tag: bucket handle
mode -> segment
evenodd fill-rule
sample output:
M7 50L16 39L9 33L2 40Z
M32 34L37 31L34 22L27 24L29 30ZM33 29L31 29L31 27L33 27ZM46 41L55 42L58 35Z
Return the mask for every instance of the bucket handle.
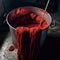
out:
M53 18L50 26L52 28L54 28L56 26L56 22Z

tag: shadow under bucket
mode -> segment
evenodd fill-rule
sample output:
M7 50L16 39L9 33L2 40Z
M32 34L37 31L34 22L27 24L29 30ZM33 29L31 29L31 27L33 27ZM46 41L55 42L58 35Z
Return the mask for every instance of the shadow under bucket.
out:
M34 27L37 27L35 26L36 24L39 24L39 21L37 20L38 22L34 21L34 19L33 19L35 15L34 14L38 15L39 16L43 15L44 11L44 10L36 7L27 6L27 7L20 7L12 10L12 11L8 13L8 15L7 14L6 20L8 25L9 25L10 31L11 32L11 36L12 36L13 44L16 45L16 35L15 32L17 27L21 26L19 27L32 28L30 27L32 24L34 24ZM44 17L48 24L48 26L45 27L42 27L40 28L38 27L39 25L37 26L40 30L41 31L40 36L38 35L40 37L39 40L40 40L40 46L42 46L47 35L48 27L50 26L52 18L51 18L50 14L47 12L45 13ZM31 20L31 18L29 18L29 14L32 13L30 16L31 16L33 21L30 21ZM28 17L29 18L28 20L26 19ZM25 15L26 15L26 16ZM36 16L37 17L37 16ZM36 18L35 18L36 19ZM38 18L37 18L38 19ZM38 39L38 38L37 39Z

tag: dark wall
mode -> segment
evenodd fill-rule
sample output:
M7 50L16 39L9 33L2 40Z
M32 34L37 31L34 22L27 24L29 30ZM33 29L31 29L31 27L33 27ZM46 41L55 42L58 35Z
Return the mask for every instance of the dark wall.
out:
M3 3L5 7L6 12L7 11L16 7L25 6L34 6L39 7L44 9L47 2L47 0L32 0L34 1L30 0L23 0L25 1L21 0L3 0ZM51 0L49 6L47 10L49 12L55 12L57 10L58 4L58 0Z

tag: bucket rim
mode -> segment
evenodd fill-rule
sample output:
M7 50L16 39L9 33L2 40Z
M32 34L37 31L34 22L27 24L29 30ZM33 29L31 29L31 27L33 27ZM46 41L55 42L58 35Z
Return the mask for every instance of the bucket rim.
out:
M43 11L44 9L36 7L30 6L22 6L24 7L20 7L12 9L7 15L6 17L6 21L9 27L10 27L15 30L16 30L12 25L11 27L11 23L10 25L8 21L8 16L15 10L19 8L35 8L36 10L36 8L40 10L42 9ZM47 12L47 16L48 14L50 18L50 23L48 27L50 26L52 19L50 14L46 11Z

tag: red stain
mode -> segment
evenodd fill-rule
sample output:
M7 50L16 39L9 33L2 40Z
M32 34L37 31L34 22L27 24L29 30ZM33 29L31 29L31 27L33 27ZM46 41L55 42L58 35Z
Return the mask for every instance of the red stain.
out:
M15 27L16 31L15 29L16 39L16 40L18 51L18 60L37 60L38 56L37 58L39 52L40 44L39 46L40 39L39 41L40 36L39 35L42 28L42 30L48 28L48 24L47 21L42 18L42 16L40 16L35 13L31 12L32 13L25 14L24 16L20 16L16 15L18 16L12 19L14 20L11 22L14 22L10 24L14 27ZM19 11L18 9L16 13L19 14L19 13L23 13L24 9ZM27 35L25 35L22 33L27 32L29 33L29 37L27 40L27 38L28 34L26 33ZM26 37L23 38L22 36L24 35ZM17 22L16 23L16 21L17 21ZM28 41L30 42L27 42Z
M13 51L15 48L14 44L13 46L12 44L9 49L9 51Z

